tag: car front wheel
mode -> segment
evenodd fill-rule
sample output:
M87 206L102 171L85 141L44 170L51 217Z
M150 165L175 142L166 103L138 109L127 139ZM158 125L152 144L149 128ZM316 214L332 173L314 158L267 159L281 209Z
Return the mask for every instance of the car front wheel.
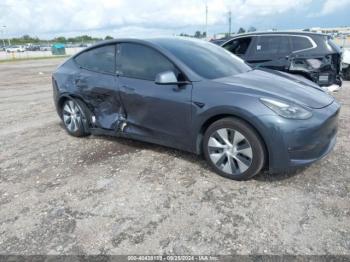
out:
M252 127L240 119L234 118L224 118L213 123L205 132L203 143L203 150L205 158L210 165L219 175L236 180L246 180L258 174L263 168L265 161L265 152L263 143L258 135Z

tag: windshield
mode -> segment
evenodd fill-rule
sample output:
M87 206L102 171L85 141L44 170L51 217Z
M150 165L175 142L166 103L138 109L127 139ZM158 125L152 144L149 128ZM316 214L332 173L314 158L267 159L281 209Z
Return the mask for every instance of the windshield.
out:
M215 79L235 75L249 71L251 68L241 59L227 51L223 48L208 42L196 40L187 40L177 39L173 41L167 39L167 40L158 39L156 42L162 47L166 49L179 59L182 62L200 76L207 79Z

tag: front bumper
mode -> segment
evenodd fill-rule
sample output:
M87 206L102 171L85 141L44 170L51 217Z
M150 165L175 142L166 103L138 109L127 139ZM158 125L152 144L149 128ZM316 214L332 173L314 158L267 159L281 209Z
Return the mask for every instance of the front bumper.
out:
M299 167L309 165L323 158L329 154L332 150L336 143L336 133L329 139L331 140L327 140L318 144L309 146L304 149L303 149L296 151L291 151L289 152L290 156L290 167Z
M266 143L269 153L269 171L274 172L279 172L300 167L309 165L325 157L333 148L336 142L336 138L338 122L338 117L340 109L339 103L335 101L331 104L324 108L313 110L313 115L310 119L304 120L294 120L286 119L276 115L261 116L259 120L264 124L264 130L262 134Z

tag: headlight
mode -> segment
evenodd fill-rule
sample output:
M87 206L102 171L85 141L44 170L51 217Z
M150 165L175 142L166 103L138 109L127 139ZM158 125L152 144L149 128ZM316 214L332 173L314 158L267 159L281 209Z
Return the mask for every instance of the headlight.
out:
M281 116L290 119L307 119L311 117L312 113L306 109L300 106L282 101L273 99L265 98L260 98L260 101L269 108L276 113Z

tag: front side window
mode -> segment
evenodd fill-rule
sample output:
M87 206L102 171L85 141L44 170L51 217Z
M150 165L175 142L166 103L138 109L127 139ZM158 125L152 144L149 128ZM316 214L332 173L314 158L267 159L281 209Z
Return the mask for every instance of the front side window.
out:
M105 73L115 73L115 46L113 45L105 45L107 46L98 47L84 52L76 57L75 60L80 66L86 69Z
M151 48L144 46L140 44L128 43L122 43L119 48L121 53L118 59L117 65L120 72L122 76L126 77L135 78L153 81L155 80L157 74L167 71L172 71L178 76L178 71L172 63L164 56L157 51Z
M225 49L237 55L243 55L246 53L251 42L251 37L243 37L245 38L241 38L232 40L223 46Z
M306 49L314 47L310 41L307 37L296 36L292 36L291 38L292 48L293 51L297 51Z

